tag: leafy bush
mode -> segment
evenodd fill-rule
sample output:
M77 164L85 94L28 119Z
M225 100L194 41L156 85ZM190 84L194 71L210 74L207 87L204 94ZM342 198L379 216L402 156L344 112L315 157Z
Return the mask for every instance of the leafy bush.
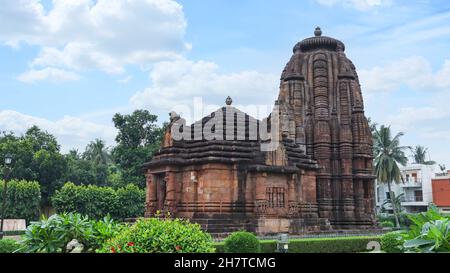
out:
M403 249L404 239L401 233L402 232L391 232L384 234L381 238L381 246L382 250L388 253L402 253Z
M382 237L382 249L387 252L426 252L450 252L450 217L440 213L438 208L432 205L427 212L415 214L409 214L408 219L412 224L408 231L389 233Z
M16 241L11 239L4 239L0 240L0 253L13 253L20 248L20 244Z
M145 191L140 189L134 184L129 184L124 188L120 188L116 191L117 197L117 204L118 208L114 216L120 219L132 218L144 215L145 207Z
M450 252L450 216L441 214L436 206L432 206L427 212L409 216L410 220L414 223L405 237L404 249L408 252Z
M442 220L436 220L428 222L423 225L421 234L417 237L413 239L405 241L404 246L408 251L415 252L421 252L425 253L434 252L450 252L450 219L444 219Z
M409 213L403 212L399 214L399 222L401 227L409 227L412 223L409 218L409 217L411 214ZM378 218L378 222L382 223L385 222L391 222L394 226L395 228L395 219L394 215L390 214L380 214L376 217Z
M110 240L108 240L98 252L101 253L209 253L214 252L213 242L211 236L203 231L198 224L193 224L186 220L176 219L166 219L152 218L150 219L140 219L131 227L123 230L120 234Z
M39 215L41 198L40 187L38 182L32 182L21 180L10 180L7 185L7 199L6 201L7 205L5 217L7 219L25 219L27 222L39 219ZM0 204L3 204L3 199L4 181L0 181Z
M60 190L57 190L52 198L52 203L57 213L68 212L77 212L95 219L99 219L108 214L115 219L121 219L138 217L143 216L145 207L145 191L140 189L134 185L128 185L127 187L116 190L109 187L101 187L93 185L83 186L78 186L69 182L64 185Z
M289 240L289 253L353 253L366 252L368 243L372 241L380 242L380 237L376 236L362 236L360 237L347 237L325 238L315 238L295 239ZM277 240L260 240L262 254L263 253L276 253ZM220 242L215 245L218 253L221 253L225 252L224 242Z
M260 243L257 237L253 234L249 232L243 231L238 231L240 232L235 232L231 234L226 238L224 242L225 252L230 253L260 253Z
M65 213L58 215L53 215L47 219L45 218L38 222L33 222L27 229L23 238L21 250L28 253L50 253L67 252L66 248L69 242L75 240L83 245L83 252L91 252L98 248L107 240L117 235L123 226L113 221L107 217L100 221L95 221L76 213Z
M394 228L395 226L395 224L393 222L389 221L384 221L380 223L382 227L389 228Z

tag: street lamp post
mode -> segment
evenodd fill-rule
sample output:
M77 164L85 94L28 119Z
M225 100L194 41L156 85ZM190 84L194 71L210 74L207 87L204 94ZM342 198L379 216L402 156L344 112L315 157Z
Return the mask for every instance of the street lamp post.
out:
M288 253L289 242L289 238L288 234L280 234L277 243L277 251L280 253Z
M8 153L5 157L4 161L5 165L5 177L4 182L3 197L2 212L1 216L0 233L0 240L3 239L4 233L4 223L6 211L7 188L8 181L10 173L11 173L11 169L10 167L12 163L12 156Z

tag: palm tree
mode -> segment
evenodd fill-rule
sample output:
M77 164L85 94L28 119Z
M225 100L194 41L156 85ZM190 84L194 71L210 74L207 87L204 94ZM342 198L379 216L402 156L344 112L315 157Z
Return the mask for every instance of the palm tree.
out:
M375 157L374 162L375 166L374 171L379 183L386 183L388 187L389 193L397 228L400 227L398 211L394 203L394 194L391 187L391 182L400 183L403 179L398 164L405 166L408 160L403 151L409 147L404 146L400 146L400 139L404 134L401 132L392 137L390 126L381 125L379 130L375 129L374 140L374 155Z
M427 161L426 159L428 148L423 147L423 146L418 145L410 149L412 153L412 156L414 160L414 163L418 164L429 165L433 165L437 163L434 161Z
M96 165L107 165L111 160L110 155L108 149L105 148L105 144L103 140L99 139L95 139L95 140L88 144L84 153L83 154L83 158L87 160L93 161Z
M401 203L404 198L405 194L403 193L402 193L397 196L394 195L392 199L392 201L390 197L383 202L382 207L384 207L388 204L391 204L391 206L395 206L397 210L397 212L402 212L403 209L402 208Z

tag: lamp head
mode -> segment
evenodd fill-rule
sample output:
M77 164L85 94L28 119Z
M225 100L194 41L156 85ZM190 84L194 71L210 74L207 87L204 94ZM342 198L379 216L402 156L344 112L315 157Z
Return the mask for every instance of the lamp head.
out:
M11 154L6 154L5 157L4 162L6 166L10 166L12 163L13 158Z

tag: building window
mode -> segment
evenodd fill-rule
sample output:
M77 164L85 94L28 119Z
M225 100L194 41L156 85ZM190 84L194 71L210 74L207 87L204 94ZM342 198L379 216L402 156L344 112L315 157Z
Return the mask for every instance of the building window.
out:
M414 192L415 197L415 201L418 202L422 202L423 200L423 192L422 190L418 190Z
M285 206L285 189L280 187L271 187L266 189L266 195L268 199L269 207L272 208L284 208Z

